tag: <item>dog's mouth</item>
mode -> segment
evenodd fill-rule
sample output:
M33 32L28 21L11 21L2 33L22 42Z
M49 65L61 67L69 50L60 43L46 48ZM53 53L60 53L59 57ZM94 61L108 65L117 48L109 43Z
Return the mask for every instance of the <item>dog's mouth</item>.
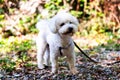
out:
M62 34L70 34L74 32L68 31Z
M72 27L68 27L67 29L63 30L65 28L61 29L60 29L59 33L62 35L66 35L73 36L74 32L75 34L75 29Z
M71 36L75 33L72 31L73 32L69 31L66 31L68 32L63 33L63 35L71 35Z

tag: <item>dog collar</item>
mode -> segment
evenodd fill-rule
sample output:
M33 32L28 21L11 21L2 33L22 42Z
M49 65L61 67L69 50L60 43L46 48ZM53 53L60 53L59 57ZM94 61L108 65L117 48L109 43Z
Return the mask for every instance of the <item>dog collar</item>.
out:
M67 49L68 48L73 44L71 43L66 46L64 47L59 47L59 51L61 56L63 56L62 49Z

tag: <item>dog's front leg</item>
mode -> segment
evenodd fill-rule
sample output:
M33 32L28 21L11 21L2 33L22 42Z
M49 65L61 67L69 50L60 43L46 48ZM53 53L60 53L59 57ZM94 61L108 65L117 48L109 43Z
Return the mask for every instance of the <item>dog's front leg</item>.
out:
M58 58L57 60L56 53L54 52L50 52L50 61L51 61L52 73L56 73L58 70L58 62L57 64Z
M75 66L76 59L75 58L75 53L72 53L68 55L67 58L67 59L71 73L73 74L77 74L78 72Z

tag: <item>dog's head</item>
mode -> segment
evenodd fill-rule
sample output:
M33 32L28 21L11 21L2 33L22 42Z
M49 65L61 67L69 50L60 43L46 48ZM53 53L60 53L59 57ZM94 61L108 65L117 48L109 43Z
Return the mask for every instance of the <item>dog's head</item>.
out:
M77 19L75 17L68 13L65 12L61 12L59 13L53 17L50 21L50 28L53 33L58 33L62 35L68 35L72 36L78 29L78 24L79 24Z

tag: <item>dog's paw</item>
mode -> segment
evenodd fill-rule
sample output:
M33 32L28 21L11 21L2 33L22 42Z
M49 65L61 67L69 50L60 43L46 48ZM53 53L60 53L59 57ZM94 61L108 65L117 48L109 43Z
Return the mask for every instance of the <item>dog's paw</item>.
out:
M71 69L71 73L74 75L79 73L76 68L72 68L74 69Z
M46 67L43 65L38 65L39 70L40 69L44 69Z
M54 68L52 68L52 72L51 73L53 74L58 73L58 70Z

